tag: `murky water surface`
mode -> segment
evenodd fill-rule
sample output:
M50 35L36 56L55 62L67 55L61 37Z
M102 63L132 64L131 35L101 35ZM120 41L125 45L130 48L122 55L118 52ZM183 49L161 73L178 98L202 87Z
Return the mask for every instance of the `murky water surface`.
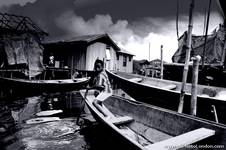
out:
M85 137L82 132L86 127L85 123L80 121L79 126L77 122L77 118L80 114L84 114L83 108L85 104L78 92L70 92L66 93L44 94L43 95L14 100L0 101L0 141L1 147L3 144L4 149L10 150L19 149L25 149L29 150L38 149L47 149L51 150L58 149L73 149L77 150L84 149L89 149L90 147L88 142L86 142ZM46 114L47 116L37 116L38 112L46 111L47 110L63 110L59 113L55 114L50 114Z
M5 99L0 101L0 149L9 150L73 150L84 150L117 149L119 146L103 128L93 119L85 105L85 104L79 92L69 92L65 93L44 94L37 96L16 99ZM116 91L116 94L123 95L125 94L121 91Z
M1 149L10 150L59 150L63 149L68 150L73 149L71 150L106 149L106 145L110 149L115 149L118 145L110 138L109 133L105 133L102 128L92 117L85 107L85 104L79 92L69 92L65 93L43 94L39 96L29 97L14 100L10 99L0 100L0 141ZM117 94L123 95L121 91ZM78 119L78 116L82 116L83 117Z

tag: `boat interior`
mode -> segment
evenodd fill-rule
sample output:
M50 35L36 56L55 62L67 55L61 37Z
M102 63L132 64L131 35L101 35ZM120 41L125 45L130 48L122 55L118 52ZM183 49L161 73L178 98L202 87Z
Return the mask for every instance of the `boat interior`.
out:
M126 100L120 97L116 96L112 96L105 100L104 100L103 104L100 109L108 114L109 116L101 115L102 119L112 126L117 126L116 130L121 134L127 138L134 143L138 143L140 145L145 149L149 149L164 148L164 146L169 146L171 145L178 146L179 149L185 145L189 145L210 137L215 134L215 130L208 129L208 124L205 129L202 124L195 119L186 118L179 115L175 115L175 112L156 107L151 107L145 104L139 102ZM91 105L94 98L88 94L87 98Z
M175 113L171 113L167 110L162 109L161 112L157 107L152 108L136 102L135 103L131 101L123 100L119 97L113 96L104 101L104 104L109 110L112 113L116 116L120 116L124 119L118 119L122 122L117 124L120 130L123 134L136 141L140 144L145 147L153 148L157 145L153 143L161 142L162 146L166 144L174 143L173 145L177 145L174 142L177 142L183 138L184 144L190 144L214 135L216 131L203 128L199 128L197 125L198 122L194 120L190 120L179 116L175 116ZM122 117L123 116L128 116L126 117Z

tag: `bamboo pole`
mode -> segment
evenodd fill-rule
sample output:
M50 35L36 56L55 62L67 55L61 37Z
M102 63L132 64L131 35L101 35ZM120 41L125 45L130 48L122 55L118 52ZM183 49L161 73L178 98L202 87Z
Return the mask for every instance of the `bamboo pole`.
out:
M206 47L207 39L208 32L209 22L210 15L211 3L212 0L209 0L209 5L207 18L206 27L205 36L204 47L202 57L202 70L204 68L205 56Z
M161 65L160 78L163 79L163 45L161 45L161 50L160 54L161 58Z
M150 41L149 43L149 62L150 60Z
M178 112L181 113L182 113L183 109L184 101L185 90L187 78L188 70L189 66L188 66L189 64L191 48L192 33L193 23L193 12L195 0L191 0L190 8L189 13L189 18L188 33L187 37L186 52L186 57L185 62L183 75L182 82L180 97L179 102Z
M71 62L70 73L70 77L72 80L74 66L74 56L72 54L71 58Z
M197 108L197 89L198 79L199 67L199 63L201 59L201 58L199 55L197 56L192 59L193 61L193 66L192 81L191 97L191 102L190 113L191 115L196 116Z
M226 53L225 55L226 51L226 41L225 41L223 50L222 54L221 63L222 67L225 63L225 57ZM226 38L226 33L225 35L225 40Z

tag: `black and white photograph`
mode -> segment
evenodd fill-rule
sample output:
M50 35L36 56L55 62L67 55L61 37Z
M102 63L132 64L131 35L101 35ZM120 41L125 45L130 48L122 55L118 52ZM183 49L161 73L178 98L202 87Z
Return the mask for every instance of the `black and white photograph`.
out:
M178 150L203 150L207 149L216 150L226 150L226 0L220 0L0 0L0 149L5 150Z

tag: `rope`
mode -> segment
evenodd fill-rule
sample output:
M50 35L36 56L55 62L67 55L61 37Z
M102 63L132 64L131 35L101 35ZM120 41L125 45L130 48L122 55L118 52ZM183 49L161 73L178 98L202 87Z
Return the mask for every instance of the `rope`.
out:
M207 20L207 8L205 8L204 12L205 10L204 15L205 13L204 18L204 22L203 35L205 35L206 24ZM206 5L206 7L207 7L207 6Z

